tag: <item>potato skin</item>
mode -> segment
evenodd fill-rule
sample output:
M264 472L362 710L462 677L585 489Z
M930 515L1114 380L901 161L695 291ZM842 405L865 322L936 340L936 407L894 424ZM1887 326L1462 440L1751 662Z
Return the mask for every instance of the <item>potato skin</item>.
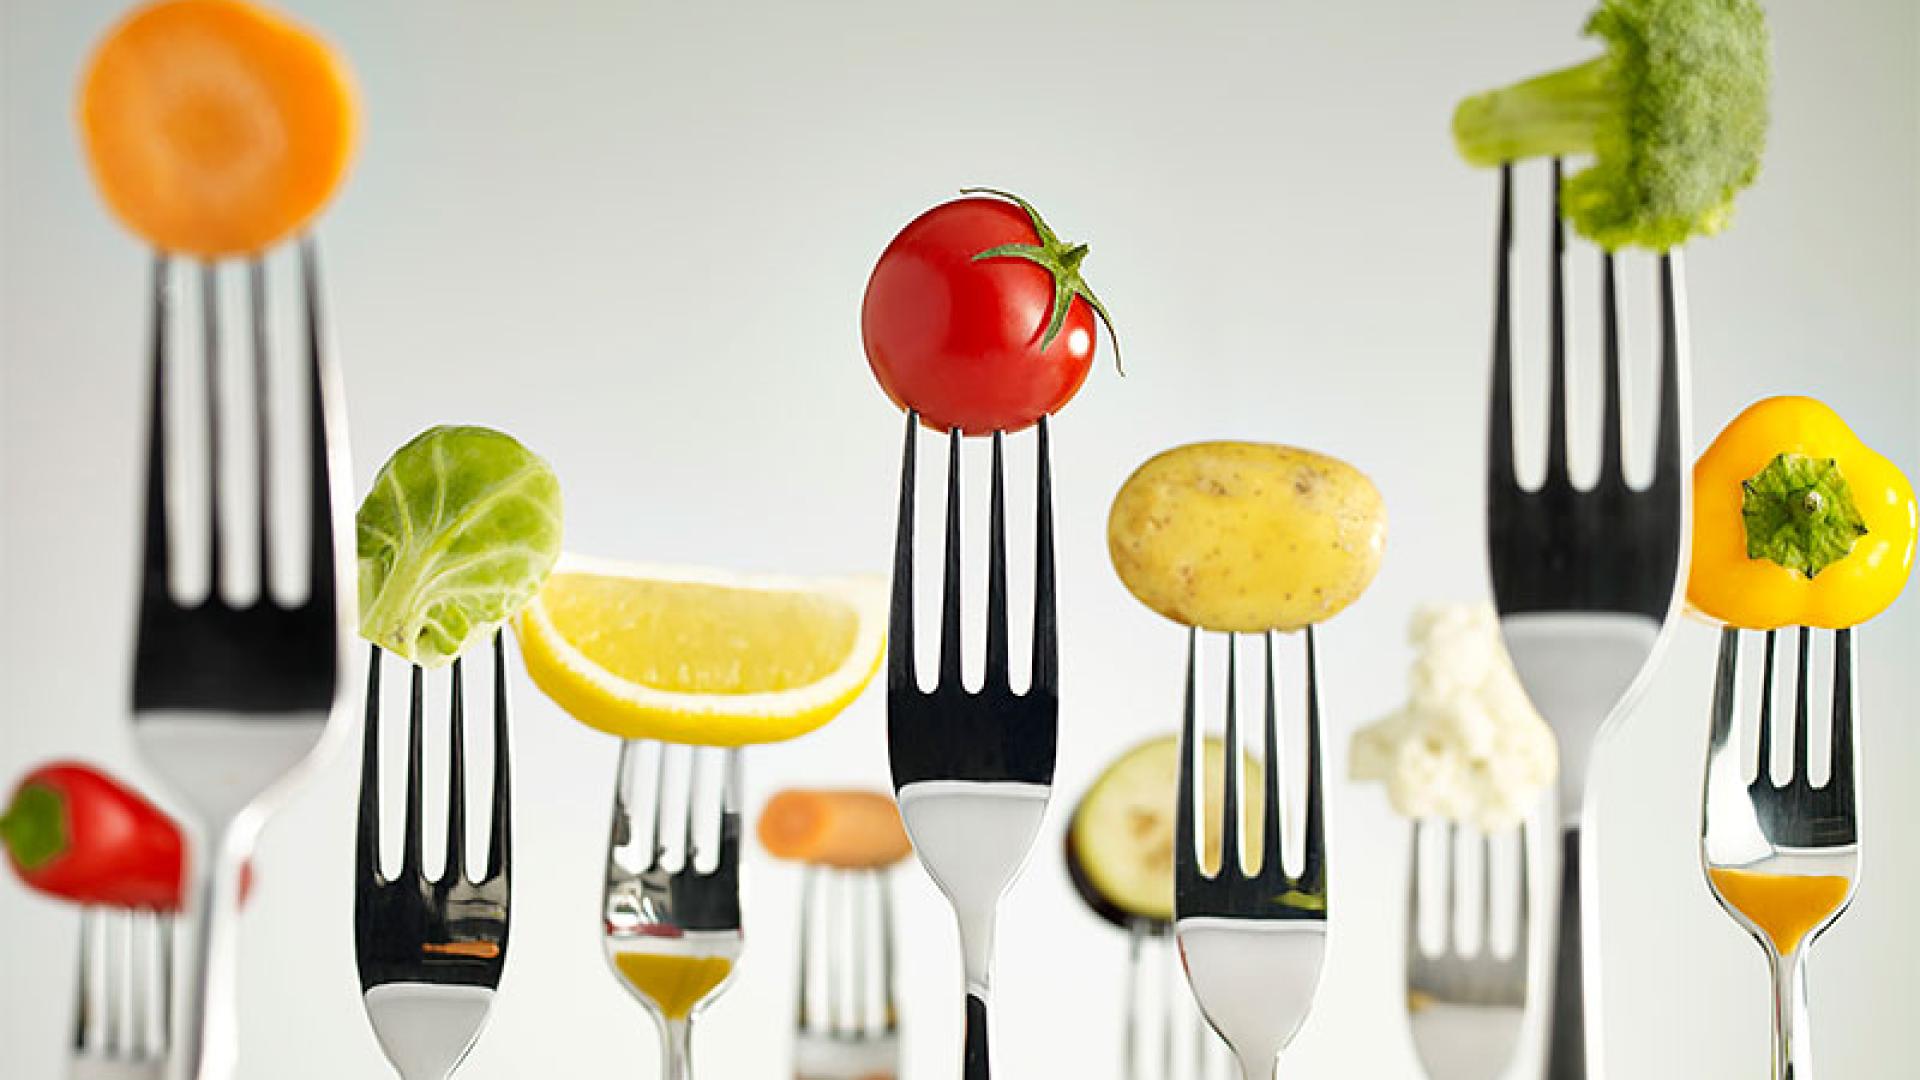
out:
M1109 555L1124 585L1147 607L1177 622L1207 630L1241 632L1296 629L1325 620L1358 599L1376 575L1384 551L1386 522L1383 498L1366 475L1343 461L1310 451L1278 445L1244 442L1202 442L1165 451L1141 465L1115 495L1108 526Z

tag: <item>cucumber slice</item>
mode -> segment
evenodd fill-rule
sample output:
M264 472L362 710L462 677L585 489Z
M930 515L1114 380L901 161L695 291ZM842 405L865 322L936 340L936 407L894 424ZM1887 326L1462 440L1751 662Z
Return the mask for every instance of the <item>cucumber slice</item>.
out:
M1179 736L1157 738L1129 750L1105 769L1082 798L1073 815L1066 841L1070 875L1097 912L1111 921L1130 919L1171 922L1174 912L1173 858L1179 758ZM1218 864L1220 841L1218 823L1221 819L1224 748L1221 738L1209 738L1206 745L1203 831L1208 868ZM1264 796L1258 763L1243 755L1244 820L1256 831Z

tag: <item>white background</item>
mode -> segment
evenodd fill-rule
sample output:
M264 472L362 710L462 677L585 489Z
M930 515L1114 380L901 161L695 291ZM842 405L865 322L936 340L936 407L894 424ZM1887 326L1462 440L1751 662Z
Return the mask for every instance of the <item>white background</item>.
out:
M1392 509L1390 552L1374 589L1323 636L1330 774L1344 777L1346 735L1398 701L1412 604L1485 595L1481 500L1493 180L1453 158L1446 120L1462 93L1582 56L1579 2L971 5L297 1L353 59L366 109L360 160L321 229L332 342L347 381L358 486L405 437L436 421L493 423L549 456L566 484L569 548L602 555L807 573L884 569L890 548L900 422L865 371L857 305L872 258L905 220L967 183L1006 186L1034 198L1065 237L1093 242L1088 271L1126 335L1128 378L1102 364L1055 431L1064 700L1057 804L1030 870L1010 897L1000 947L997 1047L1005 1076L1115 1076L1121 942L1076 905L1056 857L1067 806L1111 754L1175 723L1182 635L1124 594L1104 555L1105 505L1130 468L1156 449L1205 436L1271 439L1335 452L1372 473ZM69 116L78 64L117 4L5 0L0 238L0 468L0 781L56 755L81 755L138 777L126 719L148 258L93 199ZM1778 51L1776 114L1766 172L1728 234L1689 251L1696 373L1693 418L1702 442L1754 397L1804 391L1831 401L1875 446L1916 472L1917 14L1910 0L1772 4ZM1646 1079L1757 1076L1767 1067L1766 979L1759 950L1714 907L1697 868L1698 798L1713 632L1690 622L1598 774L1609 1060L1614 1074ZM594 917L615 743L572 722L517 679L517 874L511 959L492 1023L463 1076L654 1076L655 1035L601 961ZM1813 1009L1825 1077L1908 1077L1920 875L1915 601L1911 597L1863 635L1866 879L1856 905L1813 955ZM295 798L265 834L246 942L243 1075L283 1080L383 1075L354 980L350 924L354 754L341 753ZM1338 780L1329 796L1335 915L1326 980L1285 1076L1416 1076L1397 992L1405 834L1377 792ZM771 1078L785 1069L797 877L755 853L744 975L697 1027L704 1076ZM0 885L0 1071L10 1080L56 1076L68 1018L74 913ZM916 867L901 874L911 1076L957 1074L958 963L944 907ZM885 783L882 700L871 692L829 730L752 756L753 802L785 783ZM1630 262L1631 342L1643 355L1652 331L1644 258ZM1581 250L1574 279L1581 359L1592 359L1591 256ZM1520 342L1537 359L1541 299L1530 257ZM1544 174L1528 171L1522 232L1537 255ZM1580 410L1575 432L1597 444L1592 412Z

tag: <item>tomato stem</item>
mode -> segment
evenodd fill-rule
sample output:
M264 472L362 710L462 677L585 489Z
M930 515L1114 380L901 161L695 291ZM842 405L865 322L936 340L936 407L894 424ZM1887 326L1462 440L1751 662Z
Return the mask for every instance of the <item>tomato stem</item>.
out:
M1054 283L1054 294L1041 342L1042 351L1050 347L1059 334L1075 297L1085 301L1106 328L1114 347L1116 370L1124 377L1124 368L1117 333L1109 313L1081 276L1080 267L1089 252L1088 244L1064 244L1047 224L1033 205L1019 196L999 189L975 187L960 189L963 195L985 194L1007 199L1022 208L1028 216L1040 243L999 245L977 253L971 259L976 262L1004 258L1019 258L1033 263L1050 273Z
M16 794L13 804L0 819L0 844L4 844L20 867L28 871L37 870L61 854L68 845L65 824L64 800L58 792L39 784L27 784Z

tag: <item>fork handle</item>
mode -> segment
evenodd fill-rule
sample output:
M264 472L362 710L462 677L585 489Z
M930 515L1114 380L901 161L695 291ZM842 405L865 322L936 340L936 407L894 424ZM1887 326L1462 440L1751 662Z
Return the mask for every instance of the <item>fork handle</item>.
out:
M1581 831L1577 826L1563 828L1554 973L1548 1039L1547 1077L1551 1080L1583 1080L1588 1074L1585 1015L1582 921Z
M990 1080L990 1064L988 1034L988 1003L983 991L970 990L967 996L966 1011L965 1051L963 1073L964 1080Z
M237 990L240 893L242 873L251 844L251 833L237 822L206 829L202 844L191 861L194 878L194 905L191 912L192 945L187 954L176 1033L175 1080L230 1080L235 1074L238 1056Z

